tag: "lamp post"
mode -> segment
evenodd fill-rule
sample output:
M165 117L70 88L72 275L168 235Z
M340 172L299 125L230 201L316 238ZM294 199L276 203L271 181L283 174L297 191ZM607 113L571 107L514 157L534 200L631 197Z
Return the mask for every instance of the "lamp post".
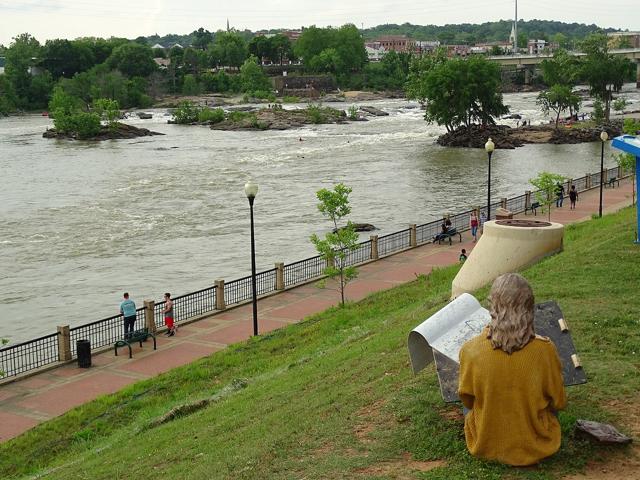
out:
M603 190L604 168L604 147L605 143L608 139L608 135L606 131L602 131L600 135L601 143L601 158L600 181L600 185L599 208L599 218L603 217L602 216L603 196Z
M495 144L493 142L491 138L489 138L485 145L485 149L488 155L488 179L487 202L487 216L486 221L489 221L491 218L491 209L490 205L491 197L491 162L492 154L495 148Z
M245 185L245 193L248 199L250 207L251 240L251 252L252 274L252 292L253 314L253 329L254 337L258 335L257 303L256 273L255 252L254 224L253 207L254 201L258 191L258 185L249 180Z

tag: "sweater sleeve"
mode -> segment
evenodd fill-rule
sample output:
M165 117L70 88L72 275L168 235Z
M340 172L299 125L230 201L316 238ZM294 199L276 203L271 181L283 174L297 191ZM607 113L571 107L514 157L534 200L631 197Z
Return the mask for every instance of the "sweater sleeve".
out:
M547 378L545 395L549 398L551 408L555 411L561 410L565 408L567 403L567 399L562 374L562 367L554 344L550 342L549 345L549 370Z
M472 365L467 356L464 348L462 348L459 353L460 365L458 394L464 406L469 409L473 409L474 401L475 397L473 387Z

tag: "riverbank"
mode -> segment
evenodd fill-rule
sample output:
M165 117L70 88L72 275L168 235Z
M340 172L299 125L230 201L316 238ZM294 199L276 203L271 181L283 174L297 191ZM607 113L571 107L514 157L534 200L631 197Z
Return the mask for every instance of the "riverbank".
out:
M640 337L630 313L640 308L640 299L627 294L640 264L632 243L634 211L630 210L567 228L564 251L524 271L535 292L537 301L556 300L569 320L575 342L590 380L587 384L568 388L569 407L559 414L564 438L560 453L532 469L514 469L476 460L467 454L462 433L462 416L458 406L442 403L433 366L413 377L405 353L407 332L446 303L457 266L440 269L400 287L370 296L365 301L320 313L303 322L248 341L166 374L134 385L114 395L98 399L0 446L0 472L8 478L47 472L47 478L69 478L77 474L110 479L124 466L182 479L187 473L194 478L228 478L242 473L243 478L288 478L295 475L314 478L390 476L408 478L430 470L435 478L531 478L531 474L552 479L586 469L586 479L597 479L604 469L615 478L630 478L640 465L637 446L618 450L599 448L572 435L576 417L611 422L627 434L640 435L640 426L633 411L640 385L636 362L630 361ZM206 330L194 326L184 328L195 340ZM415 263L418 250L407 251ZM476 294L484 302L486 287Z

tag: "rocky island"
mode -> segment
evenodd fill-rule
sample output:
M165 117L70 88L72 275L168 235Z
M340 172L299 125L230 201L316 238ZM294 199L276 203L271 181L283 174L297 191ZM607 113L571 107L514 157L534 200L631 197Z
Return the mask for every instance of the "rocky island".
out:
M164 135L163 133L155 132L144 128L140 128L130 125L117 122L113 125L101 125L98 131L89 135L85 135L80 131L73 131L59 132L54 128L46 130L43 134L44 138L56 139L77 140L100 141L118 139L131 139L139 137L149 136Z

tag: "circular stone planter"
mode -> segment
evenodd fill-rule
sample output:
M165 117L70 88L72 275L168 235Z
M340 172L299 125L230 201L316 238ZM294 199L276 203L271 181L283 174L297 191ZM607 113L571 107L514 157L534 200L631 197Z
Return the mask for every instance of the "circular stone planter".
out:
M477 244L452 282L452 299L465 292L471 293L489 283L502 274L521 270L545 257L561 251L563 246L564 225L556 223L532 220L509 219L486 222L484 226L484 231Z

